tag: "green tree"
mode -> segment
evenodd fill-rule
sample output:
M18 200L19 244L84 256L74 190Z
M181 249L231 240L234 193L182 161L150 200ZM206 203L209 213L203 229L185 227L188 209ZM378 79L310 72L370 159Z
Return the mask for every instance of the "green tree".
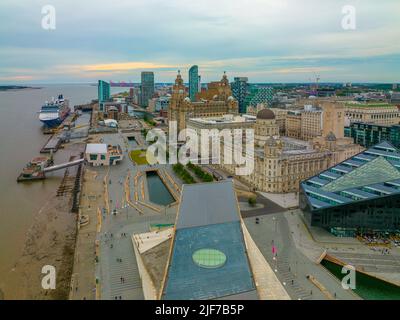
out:
M257 202L256 197L250 197L249 199L248 197L248 202L251 207L255 207Z

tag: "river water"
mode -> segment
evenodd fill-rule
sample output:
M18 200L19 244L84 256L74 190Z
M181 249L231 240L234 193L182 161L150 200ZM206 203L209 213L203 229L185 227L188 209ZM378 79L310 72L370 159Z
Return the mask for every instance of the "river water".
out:
M356 288L354 291L357 295L366 300L400 300L400 287L369 276L363 273L357 272L356 275ZM342 272L342 267L327 260L323 260L321 263L330 272L341 281L345 275Z
M26 233L31 225L36 214L49 198L51 194L58 186L63 176L63 171L51 173L47 180L29 183L17 183L16 179L23 167L34 157L40 155L39 151L49 137L41 132L41 125L37 113L44 101L61 94L70 101L71 110L75 105L89 102L97 97L97 87L89 85L42 85L42 89L30 89L0 92L0 222L0 289L7 280L7 275L12 269L23 250ZM64 160L68 160L69 156L60 151L55 154L55 162L58 163ZM112 88L112 93L126 90L119 88Z

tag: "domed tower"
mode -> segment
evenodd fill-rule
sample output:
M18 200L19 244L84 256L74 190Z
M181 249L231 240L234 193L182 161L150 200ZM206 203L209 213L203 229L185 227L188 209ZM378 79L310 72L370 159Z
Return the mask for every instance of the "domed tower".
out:
M171 103L172 101L173 100L182 100L186 97L185 86L183 82L183 80L179 70L178 69L177 79L176 77L175 83L173 87L172 92Z
M261 147L265 145L266 141L271 137L275 139L279 139L279 127L276 123L275 115L272 110L266 108L258 112L255 127L255 144Z
M225 70L222 78L218 87L218 99L222 101L225 101L229 98L228 97L232 96L232 93L228 78L227 77Z
M168 120L169 122L173 121L177 121L177 125L179 130L183 129L185 126L185 111L186 113L185 106L186 108L190 107L185 101L186 96L187 98L186 89L179 70L176 79L172 89L172 93L169 105L168 116Z

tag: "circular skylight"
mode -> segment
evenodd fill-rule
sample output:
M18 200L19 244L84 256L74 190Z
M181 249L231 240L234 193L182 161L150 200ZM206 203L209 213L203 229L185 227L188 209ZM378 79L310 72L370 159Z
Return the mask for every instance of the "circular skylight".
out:
M219 268L223 266L225 264L226 260L226 255L221 251L215 249L211 249L207 248L205 249L201 249L194 252L192 256L194 262L199 266L203 268Z

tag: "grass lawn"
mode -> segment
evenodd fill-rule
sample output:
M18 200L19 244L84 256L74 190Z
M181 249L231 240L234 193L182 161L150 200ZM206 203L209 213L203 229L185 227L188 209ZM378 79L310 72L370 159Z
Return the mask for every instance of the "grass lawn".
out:
M148 163L146 157L146 151L138 150L134 150L130 152L130 157L132 161L138 165L147 165Z

